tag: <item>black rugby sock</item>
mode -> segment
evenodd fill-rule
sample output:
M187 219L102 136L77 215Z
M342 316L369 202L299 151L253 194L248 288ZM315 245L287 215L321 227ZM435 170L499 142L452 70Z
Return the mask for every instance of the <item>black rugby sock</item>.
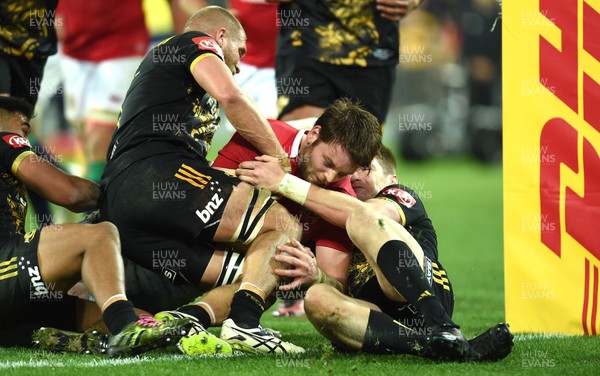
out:
M204 309L196 305L186 305L176 310L178 311L192 316L198 320L204 328L209 328L212 324L210 314Z
M248 290L238 290L234 296L231 305L231 309L229 317L239 326L246 329L258 327L260 323L260 319L265 309L265 301L260 296L253 292Z
M377 257L377 263L386 278L399 293L406 298L408 302L415 306L423 316L425 320L425 324L430 327L436 326L451 326L458 327L451 319L444 309L440 300L433 292L422 269L413 253L407 244L399 240L390 240L382 246Z
M102 315L103 319L111 334L115 335L119 333L129 324L138 320L140 318L135 313L133 304L127 300L119 300L110 304L104 311Z
M385 354L394 353L418 355L418 350L426 344L426 337L418 332L414 333L411 329L404 327L387 315L378 311L370 310L370 313L361 351L373 354Z

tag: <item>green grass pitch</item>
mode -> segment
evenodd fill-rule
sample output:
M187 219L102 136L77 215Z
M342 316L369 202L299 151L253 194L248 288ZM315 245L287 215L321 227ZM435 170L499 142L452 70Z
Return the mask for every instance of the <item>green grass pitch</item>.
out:
M263 325L281 330L285 339L305 347L308 353L297 357L247 355L224 358L187 357L180 355L173 349L151 352L144 356L120 360L110 360L99 356L59 355L20 349L0 349L0 375L11 374L59 375L63 374L90 375L96 374L141 375L229 375L233 374L254 375L389 375L393 374L420 375L461 374L477 375L496 374L549 375L592 375L600 373L600 342L599 338L517 335L513 352L508 358L498 363L480 364L437 363L411 356L350 355L334 353L326 340L320 336L305 319L276 319L266 314L262 321ZM467 336L472 337L486 328L504 320L502 208L502 166L484 166L466 159L445 159L416 164L403 163L399 165L399 180L415 189L422 197L438 232L440 257L452 280L456 295L455 318Z

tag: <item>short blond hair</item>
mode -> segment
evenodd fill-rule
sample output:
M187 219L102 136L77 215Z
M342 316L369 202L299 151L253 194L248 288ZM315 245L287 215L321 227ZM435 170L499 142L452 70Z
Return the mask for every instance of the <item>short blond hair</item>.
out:
M243 28L238 19L229 11L219 6L207 6L197 11L187 22L184 28L184 32L193 31L199 31L211 35L222 27L233 33L244 33Z

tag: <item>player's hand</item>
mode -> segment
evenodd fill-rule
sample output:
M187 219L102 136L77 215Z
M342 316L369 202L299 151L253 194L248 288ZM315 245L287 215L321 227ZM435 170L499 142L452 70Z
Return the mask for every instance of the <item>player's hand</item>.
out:
M288 155L286 155L282 157L277 158L282 169L285 173L291 173L292 169L291 166L291 162Z
M255 161L246 161L241 163L235 171L240 180L247 182L260 188L264 188L274 193L278 192L280 184L286 172L282 168L278 159L274 157L265 155L255 157Z
M376 0L376 6L377 10L381 12L381 16L392 21L399 21L419 6L421 0Z
M315 260L315 257L310 248L302 246L302 244L296 240L292 238L291 246L281 245L277 247L278 253L273 257L276 261L289 265L289 269L275 269L274 272L277 276L291 280L289 284L279 286L279 290L283 291L287 291L310 286L314 283L318 275L318 271Z

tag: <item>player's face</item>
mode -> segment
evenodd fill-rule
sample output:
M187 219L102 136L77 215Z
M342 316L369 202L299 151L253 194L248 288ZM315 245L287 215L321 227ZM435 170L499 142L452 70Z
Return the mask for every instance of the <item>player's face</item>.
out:
M234 75L240 72L240 68L239 64L241 59L246 53L246 36L244 32L234 34L236 33L230 33L228 37L224 39L222 47L225 61L226 64Z
M352 174L358 167L351 159L347 151L340 146L329 144L317 140L306 146L299 152L298 159L298 172L300 177L318 186L324 186L339 181Z
M30 132L30 128L29 119L21 113L15 113L9 117L6 129L4 129L8 132L16 133L23 137L27 138Z
M362 201L372 198L382 189L387 186L394 183L396 179L394 179L395 175L389 175L384 172L378 160L374 159L370 166L370 171L364 168L360 168L352 175L351 184L358 198Z

